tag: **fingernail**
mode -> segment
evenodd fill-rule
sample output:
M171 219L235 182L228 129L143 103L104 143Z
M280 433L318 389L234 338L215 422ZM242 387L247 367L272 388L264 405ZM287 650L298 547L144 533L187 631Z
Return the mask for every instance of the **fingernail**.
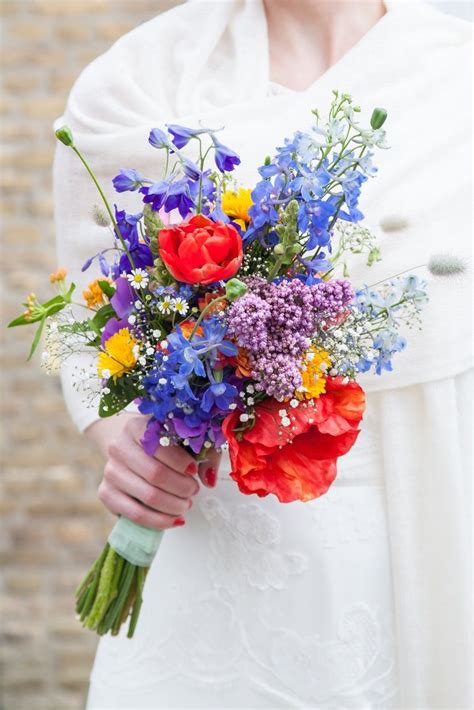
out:
M217 476L217 472L215 468L211 467L205 471L204 476L204 480L206 484L210 487L214 487L216 484Z
M196 463L190 463L185 470L185 474L192 475L196 474L198 470L198 467Z
M185 524L185 520L181 517L179 517L174 521L173 526L181 526Z

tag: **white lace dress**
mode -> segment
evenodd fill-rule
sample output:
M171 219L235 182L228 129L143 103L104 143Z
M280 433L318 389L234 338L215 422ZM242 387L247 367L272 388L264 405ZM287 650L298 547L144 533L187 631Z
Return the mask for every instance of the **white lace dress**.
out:
M361 378L368 395L361 436L352 451L340 460L338 477L326 496L309 503L280 504L275 497L243 496L228 475L228 458L224 460L215 490L202 486L183 528L167 531L147 580L143 609L134 639L102 638L91 678L88 710L225 708L404 709L471 708L469 639L470 585L468 562L469 447L472 380L469 274L445 284L418 270L429 282L430 303L425 311L423 331L408 333L409 348L398 356L395 373ZM364 186L362 209L379 239L384 260L368 270L362 258L348 264L355 284L373 283L427 261L435 250L469 254L470 174L465 168L471 126L463 72L469 63L470 28L464 23L411 3L386 0L388 12L356 46L306 91L290 93L276 89L269 93L268 40L262 0L204 0L183 5L137 28L84 71L72 92L62 122L68 124L113 201L132 214L139 210L136 193L114 195L109 183L120 167L133 167L151 178L160 176L160 155L146 143L150 128L167 122L225 128L225 142L243 158L235 176L243 186L255 185L258 164L287 136L309 127L312 107L325 111L334 88L350 92L368 112L375 105L388 107L390 150L378 154L379 177ZM55 199L59 260L81 289L98 274L79 269L90 255L110 245L110 233L94 224L89 213L97 197L74 154L59 145L55 165ZM81 431L99 415L71 385L78 362L70 361L61 375L70 412Z

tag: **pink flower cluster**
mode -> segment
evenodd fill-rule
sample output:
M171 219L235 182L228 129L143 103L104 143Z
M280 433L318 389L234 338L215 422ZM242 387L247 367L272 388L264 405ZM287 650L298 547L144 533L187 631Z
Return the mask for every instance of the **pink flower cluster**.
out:
M297 279L285 280L278 283L268 283L263 279L255 277L247 280L248 292L231 306L228 315L228 336L234 338L238 345L247 350L257 389L279 400L290 398L301 384L300 366L303 355L310 345L318 320L336 320L344 312L353 295L349 281L337 280L308 286Z

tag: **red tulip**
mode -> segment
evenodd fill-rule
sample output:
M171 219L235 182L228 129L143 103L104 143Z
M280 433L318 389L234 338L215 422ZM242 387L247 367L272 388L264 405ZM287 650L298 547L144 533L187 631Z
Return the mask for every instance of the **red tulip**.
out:
M315 399L300 403L296 408L269 397L255 407L256 421L254 427L243 432L233 431L239 424L239 411L234 411L225 419L223 429L228 441L232 468L231 477L237 482L241 492L262 497L272 493L283 503L297 500L309 501L325 493L335 478L337 458L347 453L356 441L365 405L365 395L360 386L353 382L343 383L341 378L327 378L326 393ZM290 425L282 426L281 409L286 409Z
M185 283L207 285L222 280L227 280L236 274L242 262L243 257L242 240L238 232L232 225L221 222L214 222L202 215L197 215L181 225L162 229L159 234L158 241L160 257L173 277L178 281Z

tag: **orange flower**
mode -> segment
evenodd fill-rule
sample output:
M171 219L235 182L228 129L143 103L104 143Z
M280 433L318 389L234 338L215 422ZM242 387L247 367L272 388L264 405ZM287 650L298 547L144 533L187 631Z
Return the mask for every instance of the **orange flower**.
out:
M98 279L88 284L88 289L83 291L83 297L87 304L88 308L93 308L96 306L100 306L104 304L104 294L98 283ZM113 282L109 279L100 279L102 280L106 280L110 283Z
M245 348L239 348L238 353L236 357L236 374L241 377L252 377L252 370L249 359L248 352Z
M225 289L221 288L216 292L206 292L204 296L198 300L198 306L201 311L214 300L220 297L225 293ZM206 315L210 315L217 312L222 311L226 308L228 304L227 301L220 301L210 308Z
M55 283L64 281L66 277L67 273L66 269L62 268L59 268L54 272L50 274L49 279L50 283Z
M241 492L262 497L272 493L282 502L309 501L325 493L335 478L337 458L348 452L355 442L359 432L358 426L361 420L365 405L365 395L360 386L352 381L344 385L341 377L326 379L326 393L315 399L300 403L294 408L288 403L283 404L272 398L266 399L255 408L255 426L240 433L233 430L239 425L239 413L237 409L224 419L223 430L228 440L232 469L231 477L236 481Z
M179 324L184 337L188 340L193 330L195 325L195 321L191 320L186 320ZM199 335L203 335L203 331L200 325L198 327L195 334Z

